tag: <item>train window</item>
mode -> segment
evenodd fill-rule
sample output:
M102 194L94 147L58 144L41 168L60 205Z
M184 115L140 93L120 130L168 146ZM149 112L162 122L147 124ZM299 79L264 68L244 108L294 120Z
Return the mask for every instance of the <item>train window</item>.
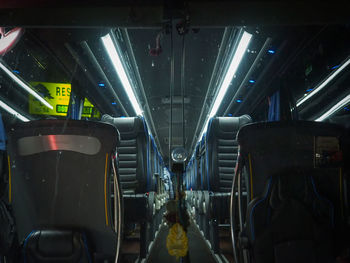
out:
M294 90L294 95L296 99L296 105L301 119L321 121L329 121L335 113L346 114L346 107L349 103L347 84L349 80L349 67L350 62L349 57L350 50L347 44L349 41L349 28L346 26L332 26L330 25L312 29L309 33L315 36L307 43L300 52L298 59L294 61L290 67L292 69L288 74L284 83L290 90ZM337 49L334 48L334 43L337 43ZM339 122L344 124L346 122Z
M82 103L82 107L80 115L82 119L98 119L102 116L99 111L90 101L85 95L79 95L79 89L77 86L82 85L75 81L74 75L80 72L68 72L66 63L72 63L71 58L67 57L63 58L64 62L58 58L59 54L55 53L59 50L54 45L64 44L64 40L52 39L55 30L28 29L17 27L13 29L3 28L4 36L2 40L11 36L14 32L18 32L15 39L3 50L2 54L3 58L0 64L1 76L1 108L7 119L10 115L17 116L23 121L52 118L66 118L69 106ZM61 35L62 39L71 33ZM56 36L59 35L56 30Z

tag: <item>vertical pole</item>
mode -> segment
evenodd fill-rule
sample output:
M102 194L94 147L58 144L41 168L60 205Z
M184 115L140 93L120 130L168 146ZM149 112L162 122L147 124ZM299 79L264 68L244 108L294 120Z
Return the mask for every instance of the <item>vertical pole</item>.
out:
M170 164L171 153L172 143L172 128L173 102L174 83L174 56L173 37L173 21L171 21L171 60L170 79L170 115L169 134L169 141L168 139L169 145L169 166Z
M181 84L182 102L182 130L183 144L184 149L185 147L186 142L185 129L185 35L183 35L182 42L182 56L181 75Z

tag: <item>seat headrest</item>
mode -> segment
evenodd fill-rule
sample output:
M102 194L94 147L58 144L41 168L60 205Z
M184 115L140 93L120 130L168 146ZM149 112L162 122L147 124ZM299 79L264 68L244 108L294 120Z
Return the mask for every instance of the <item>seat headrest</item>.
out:
M242 115L244 116L236 117L217 117L217 120L219 128L224 132L235 132L239 130L242 126L251 122L251 117L248 115Z
M320 122L306 121L280 121L278 122L262 122L245 125L239 132L237 138L239 143L247 152L252 151L257 148L264 148L268 151L279 149L281 148L281 146L290 148L299 144L306 147L313 147L308 142L309 138L313 142L315 136L334 137L340 137L344 132L343 127L333 124ZM272 137L274 141L279 143L271 143Z
M243 115L239 117L216 117L211 120L211 124L208 129L208 135L213 134L230 133L234 133L238 132L239 129L246 124L250 123L252 121L250 116L248 115Z
M104 114L101 119L102 122L106 122L113 125L116 129L117 128L120 134L121 139L128 139L135 138L139 133L147 135L148 133L146 125L144 125L143 119L139 117L122 117L116 118L112 117L107 114Z
M259 170L259 175L262 180L272 175L278 175L285 171L296 168L303 170L308 169L315 171L320 168L327 167L337 168L341 166L341 139L344 133L344 129L334 124L306 121L282 121L280 122L258 123L248 124L241 128L237 136L238 143L240 148L240 154L243 156L251 155L252 165L252 171ZM258 185L255 189L259 189Z
M113 125L121 132L129 132L134 130L135 129L135 125L137 121L138 118L136 117L115 118L107 114L104 114L101 119L101 121L109 123Z

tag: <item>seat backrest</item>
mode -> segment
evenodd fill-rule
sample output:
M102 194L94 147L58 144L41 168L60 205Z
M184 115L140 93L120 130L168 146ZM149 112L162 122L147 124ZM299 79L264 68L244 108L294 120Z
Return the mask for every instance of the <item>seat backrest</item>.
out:
M196 176L196 184L195 189L198 190L206 190L208 189L208 185L205 171L206 171L205 149L205 142L204 137L201 142L198 145L197 143L196 151L196 155L195 157L197 161L197 172L195 176Z
M65 229L80 230L86 233L95 254L102 255L115 255L117 248L117 235L113 228L113 215L111 199L112 190L111 177L111 164L116 152L116 148L119 135L116 129L111 125L96 122L65 120L44 120L25 123L19 123L10 130L9 135L10 182L9 197L16 220L19 240L23 241L33 230L48 229Z
M7 161L6 154L6 133L5 128L3 123L1 113L0 116L0 200L4 194L6 185L6 181L5 176L6 171L5 170Z
M343 180L342 157L342 143L345 132L343 128L334 124L326 123L302 121L291 121L287 122L273 122L249 124L241 129L238 135L238 139L240 155L240 160L249 172L248 180L250 184L248 188L249 192L250 200L263 196L267 183L272 176L287 174L302 175L312 177L315 190L320 196L328 199L334 208L334 218L336 229L337 241L342 242L343 235L342 233L345 220L344 190Z
M151 148L151 154L149 160L149 161L151 168L149 172L150 173L151 181L150 189L157 192L157 188L158 184L162 181L160 181L157 179L160 178L155 175L160 175L163 169L162 168L161 160L159 152L154 139L151 135L150 137L151 141L151 145L150 150Z
M139 117L115 118L106 115L105 114L101 120L112 124L119 130L121 139L118 145L119 165L119 176L122 190L124 194L133 194L144 193L151 191L152 181L151 183L152 178L149 167L150 163L149 162L150 158L149 153L150 149L149 142L149 138L147 128L143 120Z
M271 176L268 181L263 195L254 199L248 206L246 221L246 229L251 246L254 259L258 262L264 263L273 262L279 263L300 262L304 263L315 262L331 262L335 259L333 248L334 244L333 241L334 211L332 203L318 193L312 177L305 174L298 174L298 170L291 170L280 175Z
M238 135L239 151L247 166L251 172L251 199L260 195L263 191L266 182L271 175L277 174L292 169L307 170L310 175L320 175L315 178L316 182L320 181L317 188L329 188L324 191L331 191L333 197L339 204L340 196L340 187L341 167L337 161L338 155L341 150L341 143L344 132L343 128L334 124L326 123L302 121L292 121L290 122L273 122L249 124L241 129ZM333 193L337 193L335 197Z
M237 133L241 127L251 122L251 118L247 114L240 117L216 117L210 120L206 136L206 172L207 182L209 185L208 190L215 192L230 192L236 164L238 152L238 145L236 139Z
M192 172L193 166L192 168L193 164L194 166L193 159L192 157L191 159L188 163L187 168L186 166L185 182L186 190L190 190L192 187Z
M6 149L6 133L2 118L1 113L0 116L0 151L5 151Z

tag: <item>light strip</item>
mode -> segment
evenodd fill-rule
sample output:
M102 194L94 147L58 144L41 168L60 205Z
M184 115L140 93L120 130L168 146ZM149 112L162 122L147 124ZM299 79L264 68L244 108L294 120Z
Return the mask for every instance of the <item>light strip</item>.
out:
M198 143L199 142L201 141L204 134L204 132L205 134L208 128L208 125L210 118L207 118L207 119L204 126L203 127L200 135L198 139Z
M349 59L344 63L336 70L326 79L318 86L305 96L303 98L299 99L296 105L298 107L313 96L319 92L340 73L350 64L350 59Z
M122 63L121 58L121 56L119 55L116 46L115 46L111 37L109 33L105 36L101 38L104 45L112 63L124 88L136 113L138 115L142 115L142 111L140 106L133 91L132 87L125 70Z
M26 122L30 121L30 120L22 115L12 108L10 107L2 101L0 99L0 107L2 108L9 113L13 115L17 118L24 122Z
M53 109L53 106L51 105L42 97L26 84L12 72L4 65L0 62L0 68L10 77L20 86L32 95L46 106L51 109Z
M219 90L209 114L205 124L199 137L199 141L200 141L204 133L206 132L209 121L210 118L214 116L219 108L224 97L237 70L245 53L248 46L253 35L246 32L244 32L239 43L226 74L224 79Z
M335 113L340 109L344 107L349 103L350 103L350 95L347 95L347 96L337 103L330 109L314 121L318 121L318 122L322 121L326 119Z

